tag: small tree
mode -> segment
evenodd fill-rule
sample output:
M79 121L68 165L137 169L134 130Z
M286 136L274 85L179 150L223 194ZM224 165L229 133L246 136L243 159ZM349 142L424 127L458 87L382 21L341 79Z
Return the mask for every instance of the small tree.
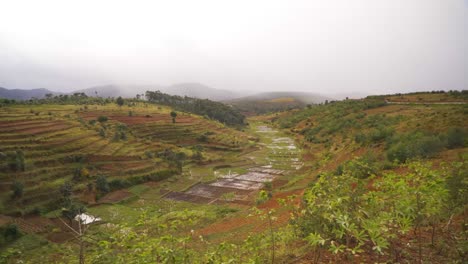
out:
M25 162L24 153L20 150L16 151L8 152L7 155L8 161L8 165L10 168L11 169L19 172L20 171L25 171Z
M175 111L171 111L170 116L172 117L172 121L174 124L177 116L177 113Z
M22 197L24 189L24 185L20 182L15 180L12 185L11 188L13 193L12 194L12 198L18 198Z
M103 123L107 121L108 121L108 117L104 116L99 116L97 120L101 123Z
M104 129L102 128L100 128L99 133L99 135L103 138L107 137L106 136L106 133Z
M457 128L452 128L448 131L447 140L447 144L448 148L452 148L463 147L464 145L464 138L465 134L462 128L456 127Z
M96 182L96 189L101 192L104 193L106 193L110 191L109 185L105 176L100 175L100 176L97 177Z
M117 104L120 108L124 103L124 99L123 98L119 96L116 101Z

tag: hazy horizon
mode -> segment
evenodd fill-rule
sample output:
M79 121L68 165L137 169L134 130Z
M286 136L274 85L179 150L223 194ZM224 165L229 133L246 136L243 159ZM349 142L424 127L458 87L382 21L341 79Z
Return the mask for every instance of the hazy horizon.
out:
M72 4L62 1L20 1L0 2L0 87L11 89L47 88L54 91L65 92L109 84L166 85L191 82L200 83L214 88L247 93L274 91L304 91L323 94L357 93L374 94L431 90L468 89L467 69L468 61L468 0L387 0L275 1L238 1L232 2L210 1L145 1L141 2L119 1L79 1Z

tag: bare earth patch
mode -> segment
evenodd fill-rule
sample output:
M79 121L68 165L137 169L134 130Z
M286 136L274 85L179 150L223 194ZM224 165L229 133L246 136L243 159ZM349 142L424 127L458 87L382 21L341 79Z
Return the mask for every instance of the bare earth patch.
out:
M98 201L98 203L116 203L121 201L131 196L133 194L126 190L119 190L107 194Z

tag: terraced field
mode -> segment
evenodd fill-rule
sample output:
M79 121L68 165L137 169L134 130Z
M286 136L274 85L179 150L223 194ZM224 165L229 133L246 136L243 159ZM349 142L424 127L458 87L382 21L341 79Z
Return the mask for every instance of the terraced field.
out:
M105 175L108 180L117 179L145 178L171 168L166 160L158 157L158 153L168 149L186 153L189 162L194 151L190 149L196 145L206 159L215 160L221 158L217 150L237 151L248 144L247 136L242 132L228 128L219 123L186 113L179 113L175 123L171 123L170 108L151 105L145 105L118 107L114 104L81 106L73 105L18 105L0 108L0 213L14 213L27 214L31 212L47 211L54 207L60 196L59 189L66 181L71 181L79 169L82 179L74 185L74 192L78 196L89 187L86 183L93 183L98 175ZM20 198L12 199L11 185L15 182L19 182L25 187ZM24 159L24 168L15 168L18 159ZM97 122L100 116L107 117L107 121ZM87 202L92 202L86 197Z

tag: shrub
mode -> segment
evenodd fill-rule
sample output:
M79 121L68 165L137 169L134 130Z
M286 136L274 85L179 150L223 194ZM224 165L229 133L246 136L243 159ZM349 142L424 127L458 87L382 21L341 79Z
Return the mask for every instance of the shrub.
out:
M256 203L257 205L261 204L265 202L269 199L269 195L267 191L263 190L261 190L258 194L256 199Z
M106 136L105 130L102 128L99 130L99 135L103 138L107 137Z
M108 117L104 116L99 116L97 120L101 123L103 123L107 121L108 121Z
M199 151L195 151L197 152L193 153L192 158L194 160L200 161L203 160L203 156L201 152Z
M145 151L145 153L144 153L147 158L153 158L154 157L154 153L151 151Z
M448 148L452 148L463 147L464 145L465 136L465 132L462 128L456 127L454 128L450 128L447 135L447 146Z
M15 180L12 185L11 187L12 193L12 198L18 198L22 197L24 189L24 185L20 182Z
M101 175L97 177L96 182L96 189L102 193L106 193L110 191L109 185L105 176Z
M120 96L119 96L116 101L117 104L120 108L124 103L124 99Z
M356 134L354 139L356 143L360 144L364 144L366 141L366 135L362 133L357 133L359 134Z
M6 154L8 162L8 165L11 170L20 171L24 171L25 169L25 162L24 153L20 150L15 151L7 152Z
M371 130L370 135L369 133L369 138L372 143L376 143L381 142L389 138L393 135L394 131L392 128L380 126L378 128Z
M402 135L391 139L388 145L387 156L388 160L393 161L404 162L410 159L415 158L426 158L431 157L444 148L444 144L438 136L432 135L426 135L420 132L415 132Z
M203 142L207 142L208 141L208 137L205 135L200 135L197 139L198 141Z
M175 111L171 111L170 114L170 116L172 117L172 121L174 124L177 116L177 113Z
M15 240L21 236L21 233L17 225L13 224L8 224L8 225L1 227L0 228L0 234L4 241L6 242L10 242ZM0 244L1 246L1 242Z

